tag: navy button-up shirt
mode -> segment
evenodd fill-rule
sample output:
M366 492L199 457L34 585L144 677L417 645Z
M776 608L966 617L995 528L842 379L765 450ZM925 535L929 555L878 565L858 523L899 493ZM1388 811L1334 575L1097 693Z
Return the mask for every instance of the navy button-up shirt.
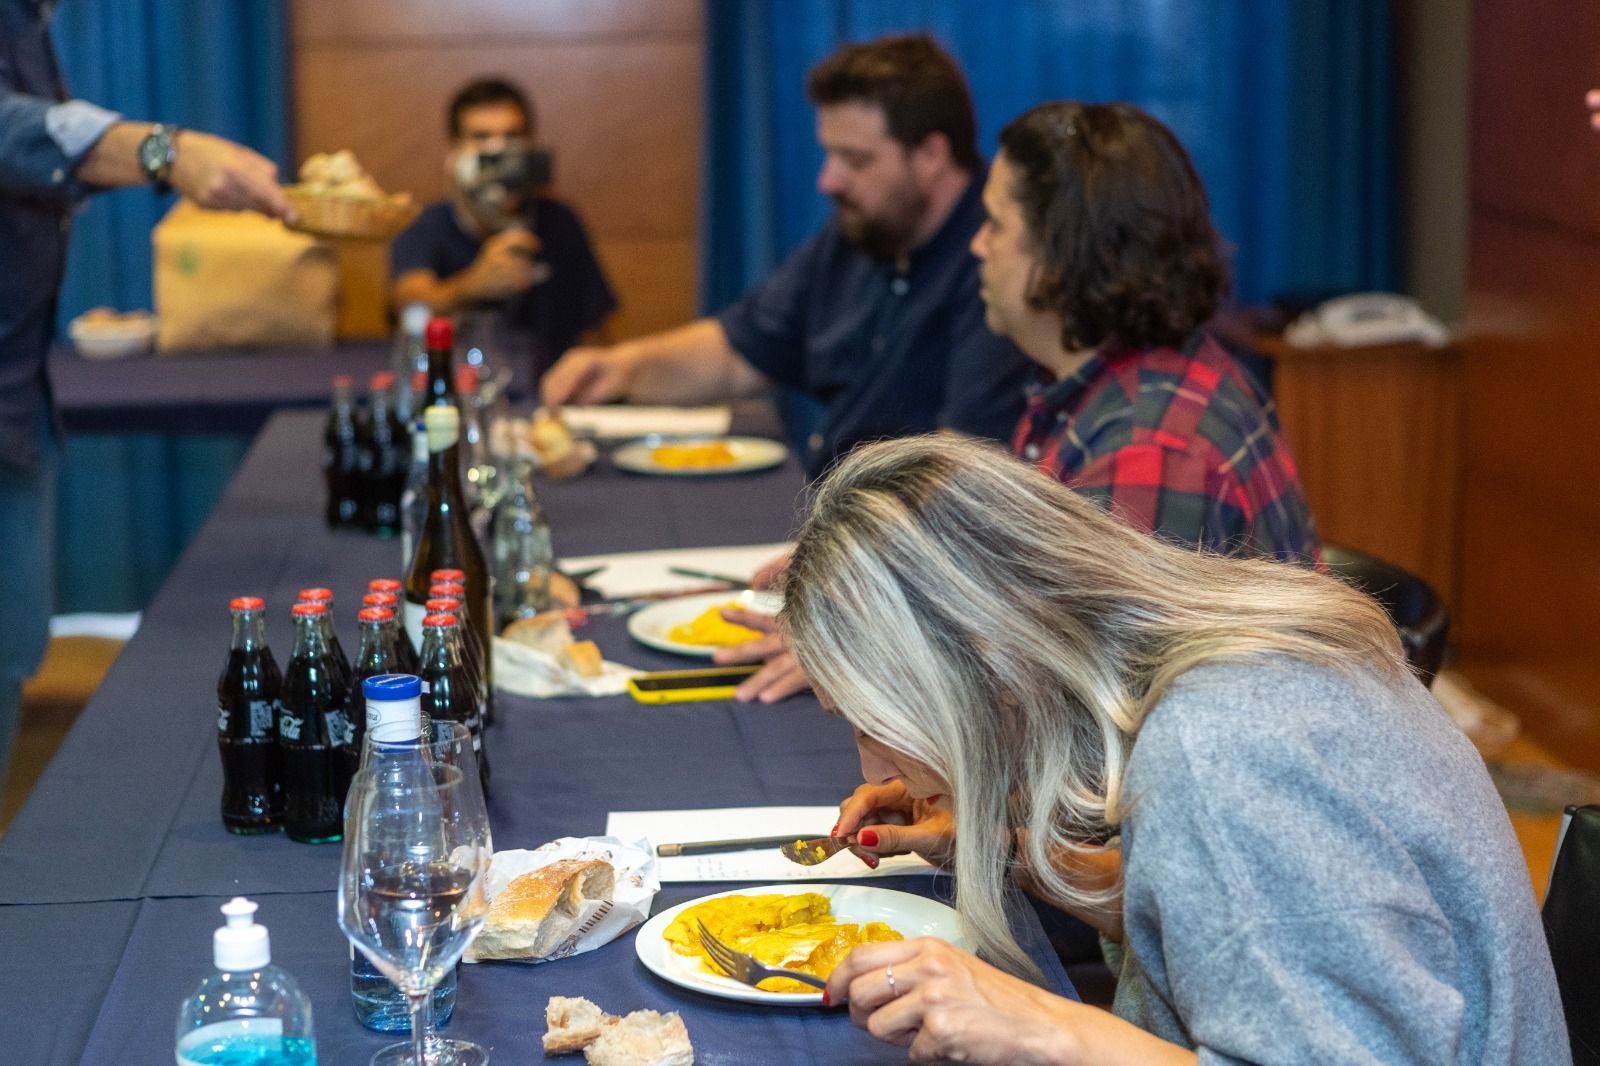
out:
M808 443L805 464L813 477L857 443L947 428L998 440L1006 440L1021 413L1032 365L1017 347L986 329L976 263L967 246L984 219L980 198L984 175L977 173L939 231L910 254L908 269L901 273L895 263L873 258L843 237L834 220L718 318L733 348L774 382L808 394L824 405L820 423Z
M0 258L0 463L27 470L38 463L38 420L47 406L48 390L44 359L53 332L57 297L64 265L71 204L87 190L74 179L73 169L119 115L81 101L67 101L48 35L49 6L36 0L0 0Z

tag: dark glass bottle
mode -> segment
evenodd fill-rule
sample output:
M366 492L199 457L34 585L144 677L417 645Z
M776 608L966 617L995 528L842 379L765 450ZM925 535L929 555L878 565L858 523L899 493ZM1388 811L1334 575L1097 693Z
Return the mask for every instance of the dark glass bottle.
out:
M452 370L454 333L451 321L443 317L433 317L427 324L424 335L428 364L426 383L420 399L420 406L425 407L437 405L455 406L457 401Z
M423 621L424 637L421 652L421 678L423 683L422 712L427 719L455 721L466 725L470 732L485 792L489 789L490 767L473 682L462 659L458 621L455 615L446 613L428 613Z
M386 607L392 612L386 626L394 642L398 672L416 675L420 658L405 628L400 622L399 613L402 609L397 595L392 592L368 592L362 599L363 607Z
M489 573L485 557L469 525L461 483L458 455L459 414L453 406L432 406L424 412L429 451L428 491L425 515L418 542L405 579L405 623L415 643L421 646L421 622L434 572L441 569L458 570L467 592L471 622L483 647L488 647ZM486 671L492 687L492 665Z
M490 680L489 650L481 643L464 585L460 580L436 580L430 587L430 596L455 599L459 605L449 612L457 614L463 628L461 633L464 654L468 659L481 684L480 701L486 725L492 725L495 718L495 704L494 693ZM460 573L448 569L437 573Z
M335 676L321 621L328 611L322 603L301 603L294 606L295 648L283 677L278 720L278 738L284 764L285 828L291 839L309 843L340 841L342 834L342 809L349 780L347 758L341 748L348 748L353 738L347 714L347 696Z
M436 594L424 604L428 613L447 613L456 616L458 623L456 637L465 672L473 686L478 714L486 727L490 724L485 711L484 691L485 687L480 665L471 648L470 642L471 630L462 611L461 599L457 596ZM435 591L442 586L435 585Z
M332 400L324 433L323 467L327 494L325 517L330 528L359 526L363 485L357 425L352 395L353 381L350 377L342 375L333 379Z
M359 755L363 748L363 740L369 721L363 682L368 678L402 672L399 667L393 632L394 610L385 606L368 606L359 611L360 640L354 662L350 704L350 717L354 731L353 750Z
M324 629L324 643L333 659L333 665L338 674L343 690L348 693L352 684L352 678L350 660L339 640L333 618L333 592L325 587L299 589L297 603L320 603L327 609L319 623Z
M217 686L218 709L217 736L223 769L222 822L229 832L244 835L274 832L281 827L284 815L283 767L275 729L282 678L265 638L264 601L257 597L236 597L229 604L232 615L232 638L229 653Z
M410 434L393 409L392 394L394 379L391 373L378 373L371 377L368 412L364 425L371 466L367 468L364 521L365 527L385 537L394 536L400 531L400 501L409 467L410 451Z

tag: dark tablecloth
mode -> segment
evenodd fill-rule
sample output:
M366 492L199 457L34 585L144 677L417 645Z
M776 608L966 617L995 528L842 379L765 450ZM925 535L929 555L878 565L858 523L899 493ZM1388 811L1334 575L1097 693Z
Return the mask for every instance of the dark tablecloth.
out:
M209 968L210 936L224 898L240 892L258 898L280 962L313 997L323 1066L361 1063L384 1039L359 1028L349 1009L347 947L336 926L333 893L340 849L293 844L281 835L240 839L222 831L217 811L221 772L213 738L214 687L228 643L227 598L248 593L268 598L270 639L281 664L289 653L288 607L300 586L332 587L341 625L353 646L351 617L368 578L401 573L398 542L329 532L318 520L317 412L289 412L272 418L223 500L185 554L0 846L0 991L9 1006L5 1059L32 1065L170 1063L177 1003ZM804 695L774 707L714 703L646 706L625 698L534 701L501 695L499 723L488 734L495 782L490 807L497 848L534 847L555 836L599 834L608 810L835 802L860 780L851 731ZM464 966L454 1032L493 1045L499 1064L534 1059L548 995L587 995L612 1012L646 1007L683 1010L701 1062L897 1062L904 1054L859 1033L839 1011L754 1009L689 993L654 978L634 958L631 935L594 953L548 966ZM544 500L561 554L776 541L789 535L803 484L795 464L758 475L690 481L637 477L613 471L602 466L577 482L545 487ZM633 645L619 619L595 621L586 631L609 657L645 668L682 667L685 661ZM1017 920L1020 935L1058 988L1071 989L1026 907ZM894 879L894 888L948 896L948 882L926 876ZM719 886L667 886L657 910Z

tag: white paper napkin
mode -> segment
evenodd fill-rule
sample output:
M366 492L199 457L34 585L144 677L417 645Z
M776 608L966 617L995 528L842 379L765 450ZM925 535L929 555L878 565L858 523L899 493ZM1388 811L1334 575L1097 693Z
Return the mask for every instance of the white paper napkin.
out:
M497 636L493 642L495 690L535 698L578 696L595 697L617 695L627 691L627 679L639 672L633 668L605 660L597 677L582 677L565 661L555 656Z
M655 434L682 436L722 436L728 433L731 423L731 410L726 406L687 407L629 405L602 405L582 407L572 406L560 408L560 416L574 432L604 440L619 440Z
M677 549L569 557L558 560L558 567L569 574L599 566L605 567L584 582L607 599L702 588L707 584L706 579L672 574L669 567L682 567L747 579L763 566L781 554L787 554L793 547L792 542L759 545Z
M641 841L651 849L664 843L682 843L794 833L798 839L826 836L839 815L835 806L796 806L647 811L613 811L607 815L606 836ZM860 879L934 871L933 866L915 855L884 857L875 871L850 852L842 852L815 866L803 867L788 860L775 848L703 855L656 857L656 872L662 882L756 881L761 882Z

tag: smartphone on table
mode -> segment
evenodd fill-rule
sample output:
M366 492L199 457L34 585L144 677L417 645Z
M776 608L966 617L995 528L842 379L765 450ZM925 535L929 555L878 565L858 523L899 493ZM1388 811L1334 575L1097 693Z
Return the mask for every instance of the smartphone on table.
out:
M636 675L628 679L628 690L635 700L646 703L688 702L731 699L737 686L760 669L760 664L745 666L723 667L672 671L650 672Z

